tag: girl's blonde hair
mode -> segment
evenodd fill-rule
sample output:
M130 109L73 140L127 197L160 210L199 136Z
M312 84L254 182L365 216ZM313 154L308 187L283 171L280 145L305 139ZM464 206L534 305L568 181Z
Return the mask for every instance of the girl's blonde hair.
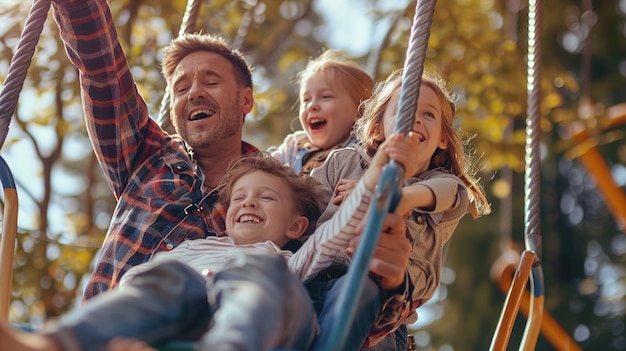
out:
M351 98L359 105L366 100L371 97L374 84L374 82L370 75L356 64L346 60L344 56L338 51L334 50L327 50L318 57L310 60L304 70L298 73L298 85L301 86L301 83L315 74L320 73L324 75L324 79L332 86L340 85L346 90ZM360 109L359 110L359 116L361 116Z
M465 143L461 139L458 132L453 128L453 122L456 112L455 98L452 92L448 90L444 81L440 75L431 71L424 71L422 78L422 87L426 86L432 89L436 94L442 110L442 132L447 141L447 149L437 148L431 159L429 169L442 167L460 178L467 186L471 204L470 211L474 218L491 212L490 206L482 189L474 177L476 172L471 155L464 149ZM362 118L355 123L355 135L363 143L363 147L370 156L374 155L384 140L383 116L392 97L400 93L403 71L399 69L391 73L388 78L377 86L371 98L364 103L365 110Z

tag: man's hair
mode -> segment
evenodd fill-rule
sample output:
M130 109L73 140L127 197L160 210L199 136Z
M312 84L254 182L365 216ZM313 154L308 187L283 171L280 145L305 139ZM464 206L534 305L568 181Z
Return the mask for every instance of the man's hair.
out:
M243 156L232 163L222 180L219 192L219 201L227 210L230 202L233 187L236 181L245 175L255 171L261 171L276 176L285 180L288 185L288 189L276 189L281 192L290 191L296 207L296 212L304 216L309 220L309 224L304 233L304 237L312 233L316 227L316 223L320 215L326 204L323 201L325 189L323 185L316 179L306 174L297 174L289 165L283 164L278 160L266 152L260 151L251 156Z
M226 59L232 64L235 75L239 83L245 87L252 87L251 67L246 62L242 53L235 49L231 49L223 37L209 34L191 33L187 33L179 36L171 41L169 45L164 48L164 57L162 63L162 72L168 84L170 84L175 69L182 59L188 55L195 52L212 52L220 55Z

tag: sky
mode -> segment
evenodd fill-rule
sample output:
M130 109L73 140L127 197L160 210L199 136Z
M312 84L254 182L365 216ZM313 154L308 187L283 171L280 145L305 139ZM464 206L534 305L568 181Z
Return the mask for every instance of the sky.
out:
M372 44L377 42L376 33L381 33L381 31L377 31L372 22L367 20L367 13L371 7L363 5L364 1L360 0L319 0L315 2L315 9L320 12L328 23L330 33L334 33L329 38L329 44L332 48L345 50L355 55L360 55L368 51ZM399 9L404 7L414 0L395 0L393 1L381 1L379 8L383 10ZM379 25L390 25L383 22ZM348 12L351 16L345 16Z

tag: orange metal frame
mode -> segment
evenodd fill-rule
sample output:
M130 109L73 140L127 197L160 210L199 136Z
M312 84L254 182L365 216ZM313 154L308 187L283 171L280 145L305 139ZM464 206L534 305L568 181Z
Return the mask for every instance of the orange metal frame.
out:
M623 232L626 232L626 195L622 189L615 183L610 170L604 158L597 148L598 141L593 138L594 134L590 133L586 128L576 133L569 138L577 145L569 152L571 158L578 158L580 162L589 174L593 175L597 182L598 190L605 200L608 208L614 218L621 226ZM613 106L607 109L605 124L600 127L604 130L614 128L626 124L626 102Z

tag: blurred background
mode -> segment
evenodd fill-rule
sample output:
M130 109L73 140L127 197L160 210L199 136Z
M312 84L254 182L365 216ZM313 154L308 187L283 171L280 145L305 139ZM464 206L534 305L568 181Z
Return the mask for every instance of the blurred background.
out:
M626 350L626 276L626 205L623 201L626 184L626 0L553 0L544 2L541 74L541 225L546 315L583 350ZM506 296L499 286L511 277L497 268L524 248L524 155L526 104L527 0L446 0L437 2L428 48L426 66L441 73L459 98L457 125L479 163L481 181L493 206L493 214L477 219L464 217L447 249L442 284L436 296L419 310L420 320L410 327L420 350L459 351L488 349ZM110 221L114 200L91 151L84 126L76 70L68 63L55 23L49 14L11 123L11 128L1 153L13 170L20 199L18 246L16 251L10 321L37 326L73 307ZM222 34L245 54L254 69L256 107L246 120L244 139L263 149L280 143L286 134L299 128L296 106L297 97L296 73L326 48L342 50L348 58L362 65L378 82L403 64L415 8L414 0L204 0L194 30ZM160 72L161 48L178 34L186 4L183 0L119 0L111 3L119 34L140 91L155 118L166 86ZM0 79L3 83L31 4L23 1L0 0ZM517 348L526 318L520 312L511 338L510 349ZM543 334L538 339L537 350L557 350Z

